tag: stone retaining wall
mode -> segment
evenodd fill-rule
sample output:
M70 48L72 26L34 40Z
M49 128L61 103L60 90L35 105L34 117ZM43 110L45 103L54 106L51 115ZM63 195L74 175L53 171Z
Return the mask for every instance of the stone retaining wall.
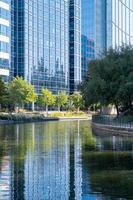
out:
M119 127L108 125L101 124L92 122L92 128L94 131L94 132L107 134L108 133L115 135L132 136L133 138L133 128L127 128Z

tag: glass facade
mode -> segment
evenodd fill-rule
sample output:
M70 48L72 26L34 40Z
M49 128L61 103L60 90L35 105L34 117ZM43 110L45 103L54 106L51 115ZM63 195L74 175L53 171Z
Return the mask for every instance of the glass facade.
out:
M123 44L133 44L133 28L132 24L133 16L133 0L89 0L91 1L86 0L82 0L82 79L86 76L88 68L88 65L89 61L100 56L103 52L104 51L110 47L116 48L114 47L119 46Z
M82 78L83 80L86 75L88 70L88 67L89 61L94 59L100 57L105 50L111 45L111 7L110 0L89 0L91 1L86 0L82 0L82 48Z
M95 34L94 25L94 0L90 0L88 3L88 0L82 0L82 34L81 38L82 42L82 80L86 76L88 68L88 65L89 61L95 58L95 37L94 32Z
M133 44L133 0L111 0L112 6L112 45L113 47L120 46L123 44Z
M93 1L95 2L95 22L94 20L95 28L95 47L96 51L94 52L96 52L95 56L98 57L99 57L103 54L107 47L107 18L108 15L107 10L107 0L97 0Z
M6 81L9 81L10 65L10 57L11 53L10 46L11 48L10 42L11 44L10 39L11 39L10 34L11 33L10 30L11 30L10 23L11 19L10 21L11 14L10 16L10 0L1 0L0 3L0 77Z
M37 0L0 0L0 76L4 77L5 81L9 79L9 73L12 76L22 76L26 80L34 85L38 94L43 86L56 93L61 90L64 90L71 93L77 89L80 82L86 76L88 68L89 61L100 56L107 49L112 46L115 47L123 44L133 44L133 28L132 24L133 14L133 0Z
M70 0L69 13L69 20L70 26L69 33L69 37L70 45L69 43L70 62L70 93L74 93L72 92L78 89L77 88L79 84L81 81L81 0Z
M12 4L14 16L14 21L13 25L14 31L13 37L14 37L13 47L14 53L12 63L14 70L14 74L24 77L27 81L32 83L35 87L37 92L39 93L42 87L45 87L56 93L61 90L69 91L69 1L67 0L29 0L22 0L18 1L14 0Z

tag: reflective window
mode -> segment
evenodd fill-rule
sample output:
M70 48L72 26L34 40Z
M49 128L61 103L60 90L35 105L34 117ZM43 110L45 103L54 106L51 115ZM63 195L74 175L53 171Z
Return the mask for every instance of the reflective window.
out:
M25 79L32 83L36 88L37 92L40 92L41 88L45 87L51 90L56 93L60 90L65 90L69 93L69 2L60 0L52 1L54 0L27 0L29 1L23 0L25 1L17 1L17 6L15 3L14 6L18 7L17 13L14 7L15 22L14 23L16 30L19 29L17 43L14 50L16 59L14 63L15 73L21 76L23 73Z

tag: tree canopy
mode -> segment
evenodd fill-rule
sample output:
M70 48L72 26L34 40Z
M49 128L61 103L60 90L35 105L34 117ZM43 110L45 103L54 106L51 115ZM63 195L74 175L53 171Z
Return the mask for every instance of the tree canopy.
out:
M12 80L12 81L9 85L9 98L11 99L12 103L16 104L15 105L23 107L24 104L27 103L35 102L37 97L37 95L34 90L34 86L33 86L24 80L20 77L17 77Z
M40 102L42 106L43 104L46 108L47 113L48 111L48 106L50 106L54 105L55 101L55 99L51 91L47 89L42 88L42 92L40 98Z
M72 103L73 107L79 111L79 110L83 105L83 100L82 95L78 92L74 92L70 97L71 105Z
M65 91L60 91L56 97L56 104L58 107L59 112L60 110L60 108L65 106L67 104L68 100L68 96Z
M132 109L133 97L133 47L131 46L123 46L113 50L115 49L109 49L103 57L99 59L92 61L89 65L89 71L88 76L83 83L81 88L82 92L86 105L86 106L90 106L95 104L106 105L112 104L116 106L116 107L119 114L119 111L124 111L128 109Z

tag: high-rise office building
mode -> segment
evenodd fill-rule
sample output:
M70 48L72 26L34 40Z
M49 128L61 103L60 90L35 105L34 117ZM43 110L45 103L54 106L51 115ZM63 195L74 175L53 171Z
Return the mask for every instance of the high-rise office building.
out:
M82 46L82 78L84 78L86 76L88 68L88 65L89 61L95 58L95 36L94 31L95 33L94 24L94 0L90 0L88 3L88 0L82 0L82 27L81 25L82 31L82 36L81 38L82 44L81 48Z
M10 0L1 0L0 3L0 77L1 77L6 81L10 80L9 79L10 69L10 57L11 53L10 48L11 41L10 32L10 19L11 15L10 8Z
M67 0L22 0L18 1L15 0L13 5L14 13L14 61L13 65L14 71L14 75L22 76L26 80L31 83L35 86L37 92L40 92L42 87L46 87L56 93L61 90L69 91L69 1Z
M55 93L59 91L64 90L68 92L72 92L77 89L77 85L81 82L81 4L80 0L75 1L73 0L38 0L40 1L33 0L15 1L12 0L12 25L13 29L12 34L12 69L14 72L14 76L22 76L26 80L31 83L35 86L37 92L39 93L42 87L45 87L51 90Z
M123 44L133 44L133 0L108 0L110 1L108 5L110 8L111 6L112 20L112 29L111 27L112 33L111 31L112 37L112 45L115 49L116 46L120 46Z
M133 1L131 0L82 0L82 6L81 4L82 10L82 79L86 76L88 68L89 61L102 55L102 53L111 47L115 48L117 45L117 47L122 45L123 44L133 44Z
M69 11L69 35L69 42L70 42L69 46L69 50L70 74L70 93L74 93L72 92L78 89L77 88L79 84L81 81L81 0L70 0Z
M4 77L5 81L9 79L9 73L12 76L21 76L26 80L34 85L38 94L43 86L56 93L59 91L64 90L71 93L76 90L79 83L80 83L87 73L89 61L100 56L105 50L112 46L115 47L123 44L133 44L133 29L132 25L133 13L133 0L72 0L16 0L0 0L0 76Z
M107 17L107 1L105 0L82 0L82 6L81 4L82 10L82 79L86 76L88 68L88 65L89 61L94 59L95 58L100 56L107 47L107 27L108 29L107 21L109 20ZM111 19L110 22L108 23L111 23Z

